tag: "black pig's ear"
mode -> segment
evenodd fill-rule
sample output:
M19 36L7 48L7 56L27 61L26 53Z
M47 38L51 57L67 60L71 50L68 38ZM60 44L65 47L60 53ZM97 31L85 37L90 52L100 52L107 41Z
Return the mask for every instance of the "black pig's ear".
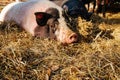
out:
M37 12L35 13L34 13L36 17L36 21L39 26L43 26L47 24L48 19L52 17L52 15L44 12Z

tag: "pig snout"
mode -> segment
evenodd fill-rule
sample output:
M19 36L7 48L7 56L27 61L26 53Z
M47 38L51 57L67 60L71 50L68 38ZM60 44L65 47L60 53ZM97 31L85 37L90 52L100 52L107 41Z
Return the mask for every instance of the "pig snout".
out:
M65 38L62 42L62 44L69 44L74 43L78 41L78 35L75 33L71 33L70 35Z
M69 36L68 37L66 40L66 43L73 43L78 41L78 35L75 33L74 33Z

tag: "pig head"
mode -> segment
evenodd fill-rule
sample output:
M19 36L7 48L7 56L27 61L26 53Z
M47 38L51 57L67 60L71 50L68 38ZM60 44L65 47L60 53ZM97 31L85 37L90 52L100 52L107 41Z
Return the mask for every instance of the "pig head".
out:
M70 16L75 18L79 16L84 19L88 21L89 21L92 14L91 13L89 14L82 0L69 0L65 2L64 3L62 6L65 11L66 9L67 14Z
M0 17L0 21L8 21L12 20L16 22L18 24L24 29L30 33L34 36L40 37L43 38L48 38L55 39L63 43L64 44L68 43L67 44L75 42L77 42L78 38L78 35L70 29L66 22L65 23L65 18L61 15L63 15L62 13L63 9L55 4L55 3L52 2L47 0L29 0L31 1L23 2L18 2L12 3L5 7L1 12Z
M71 18L77 18L79 16L88 21L89 21L92 14L87 12L88 12L85 6L86 3L89 3L94 0L50 0L51 1L62 7L66 11L67 15L69 15L69 17L71 17ZM95 0L94 1L95 1Z

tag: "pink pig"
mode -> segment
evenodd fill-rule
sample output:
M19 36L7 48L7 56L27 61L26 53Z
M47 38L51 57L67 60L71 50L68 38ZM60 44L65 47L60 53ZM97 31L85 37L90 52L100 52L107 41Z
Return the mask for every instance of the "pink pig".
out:
M61 43L66 44L73 43L78 41L78 35L70 29L66 22L62 12L63 12L63 9L54 3L48 0L28 0L30 1L23 2L19 2L19 1L9 4L1 11L0 16L0 21L11 21L11 20L16 22L19 25L28 32L32 34L34 36L40 37L43 38L48 38L55 39L61 42Z

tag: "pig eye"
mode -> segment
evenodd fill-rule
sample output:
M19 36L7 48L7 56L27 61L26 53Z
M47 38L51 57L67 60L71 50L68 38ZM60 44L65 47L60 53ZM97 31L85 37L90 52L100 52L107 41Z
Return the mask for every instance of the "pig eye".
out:
M58 22L57 18L52 18L48 20L47 24L49 28L48 32L49 31L51 33L55 33L56 29L57 30L59 22Z
M58 21L55 21L53 25L51 27L53 33L55 33L56 29L57 30L59 22L58 24Z

